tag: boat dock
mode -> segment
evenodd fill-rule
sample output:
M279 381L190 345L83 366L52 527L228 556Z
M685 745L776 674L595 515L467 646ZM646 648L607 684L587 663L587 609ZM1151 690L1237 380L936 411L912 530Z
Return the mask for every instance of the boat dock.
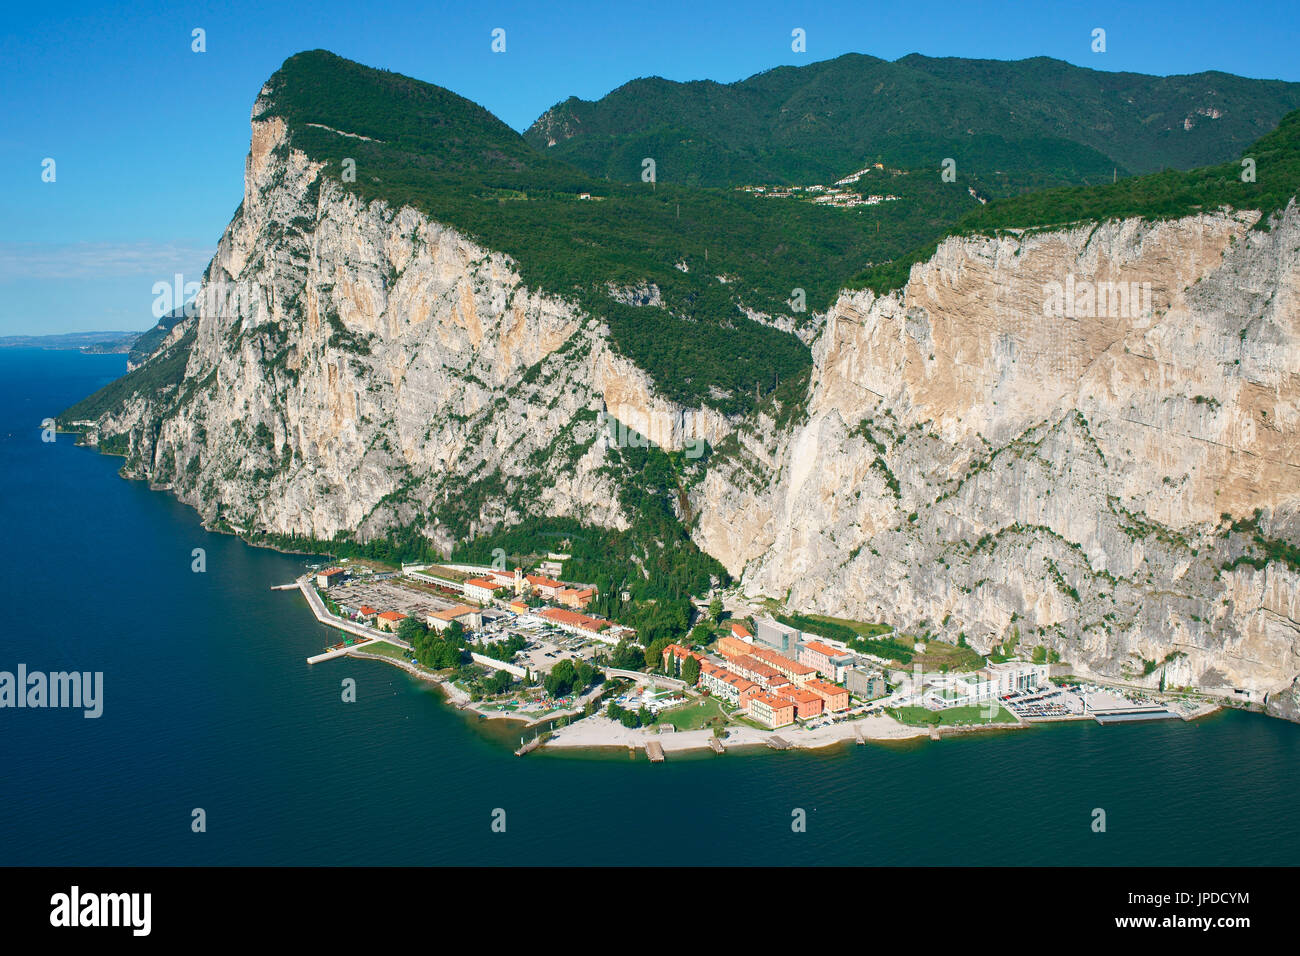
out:
M783 738L776 735L770 735L766 741L767 745L772 748L778 750L785 750L791 747L790 743Z
M855 724L854 729L857 745L865 745L866 741L860 724Z
M657 741L646 741L645 747L645 751L650 761L656 763L663 762L665 758L663 749L661 744Z
M719 754L724 754L726 751L720 740L716 737L709 737L709 745L713 751Z
M525 743L515 751L515 756L523 756L540 747L542 743L540 737L535 737L534 739Z
M307 659L309 665L343 656L353 650L378 642L368 639L356 641L349 641L331 647L324 652Z
M271 586L272 591L300 590L300 585L296 582L287 584L275 585Z

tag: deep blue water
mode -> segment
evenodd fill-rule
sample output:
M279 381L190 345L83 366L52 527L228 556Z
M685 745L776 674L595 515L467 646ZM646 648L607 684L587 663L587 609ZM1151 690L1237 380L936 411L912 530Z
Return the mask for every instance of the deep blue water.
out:
M614 864L622 863L813 864L1292 864L1300 841L1295 804L1300 726L1239 712L1198 721L1126 726L1058 725L1014 733L890 746L849 746L829 752L672 756L662 766L618 756L536 754L514 758L509 726L486 724L444 707L439 696L389 664L344 659L309 668L303 659L326 645L330 634L310 617L301 596L268 589L297 575L305 561L203 531L191 509L116 474L121 460L74 446L71 435L43 444L39 422L121 373L125 357L0 350L0 600L7 626L0 633L0 669L104 671L104 715L95 721L65 710L0 710L0 864ZM808 832L791 833L791 809L807 809ZM358 702L340 701L344 677L357 680ZM191 810L206 810L207 833L191 833ZM490 832L491 812L506 809L507 833ZM1107 833L1090 831L1091 811L1107 811ZM191 571L191 550L207 551L207 573Z

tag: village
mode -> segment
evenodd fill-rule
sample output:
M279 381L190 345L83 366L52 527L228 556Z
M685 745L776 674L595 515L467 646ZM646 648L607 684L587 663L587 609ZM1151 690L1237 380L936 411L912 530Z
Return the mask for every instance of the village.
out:
M1198 717L1215 709L1213 703L1073 679L1059 665L1001 655L985 658L942 641L915 642L907 652L899 642L851 643L779 620L770 607L719 613L721 601L699 602L697 622L686 637L662 647L643 648L632 629L585 611L599 593L593 585L562 580L566 552L554 552L537 561L534 570L448 563L382 568L358 561L314 569L283 589L299 589L320 621L344 633L343 639L307 661L312 665L343 656L380 658L442 686L453 704L484 719L503 718L521 722L520 755L542 747L626 747L658 762L670 751L755 746L781 749L944 735L975 730L1023 728L1045 721L1090 720L1103 723ZM844 631L827 619L822 631ZM952 669L946 660L979 666ZM936 671L921 664L944 660Z

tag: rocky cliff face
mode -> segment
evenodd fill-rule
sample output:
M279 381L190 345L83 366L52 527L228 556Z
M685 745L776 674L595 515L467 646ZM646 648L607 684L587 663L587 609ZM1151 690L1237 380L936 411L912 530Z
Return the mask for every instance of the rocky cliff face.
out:
M328 538L343 530L365 539L395 527L417 527L445 550L461 537L522 517L522 508L612 527L626 527L597 434L604 413L672 447L718 433L721 418L692 414L656 397L649 377L607 347L605 329L570 304L524 289L509 260L410 210L363 203L320 174L320 167L288 147L282 120L254 121L243 203L221 240L197 300L197 314L172 330L167 346L192 338L183 385L166 393L140 395L100 422L101 435L129 434L128 472L167 485L211 522L245 530Z
M815 370L807 418L787 435L759 428L740 435L740 452L712 471L697 493L698 540L754 593L786 596L792 605L852 618L891 621L906 630L966 636L981 651L998 644L1045 645L1080 672L1264 694L1290 685L1300 668L1300 577L1282 561L1225 569L1257 535L1295 540L1300 496L1300 350L1300 213L1293 204L1270 231L1251 230L1258 214L1208 215L1157 224L1129 221L1017 237L949 239L930 261L914 268L905 290L879 299L866 291L840 297L815 348ZM1263 508L1256 531L1228 524Z
M647 375L611 349L601 320L523 286L512 261L413 211L359 201L288 144L281 120L254 121L244 198L206 275L197 315L177 325L148 366L178 355L186 364L180 384L137 395L99 420L100 435L127 436L127 471L171 488L217 526L327 538L345 530L365 539L395 528L416 528L441 546L534 512L616 528L628 526L599 430L605 412L672 449L704 437L717 448L706 477L679 500L695 539L753 593L786 599L792 607L966 639L977 648L1044 645L1079 672L1277 697L1277 713L1295 712L1292 681L1300 672L1300 578L1289 561L1266 559L1267 543L1300 535L1297 428L1300 423L1300 213L1293 204L1269 231L1251 229L1258 214L1214 214L1161 223L1130 221L1013 237L948 239L897 294L846 293L813 329L815 362L806 409L796 421L736 420L662 400Z

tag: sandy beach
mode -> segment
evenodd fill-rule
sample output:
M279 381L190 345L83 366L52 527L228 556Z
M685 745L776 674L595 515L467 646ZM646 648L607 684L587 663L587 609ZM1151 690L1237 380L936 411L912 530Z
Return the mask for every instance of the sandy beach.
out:
M928 730L903 724L885 715L872 715L853 722L847 722L814 729L787 727L772 732L755 728L731 726L722 742L726 748L766 744L769 737L777 735L796 749L816 749L856 740L855 727L861 727L864 740L899 740L928 736ZM542 746L560 748L643 747L647 741L656 740L666 752L707 749L713 731L708 729L670 733L657 733L652 730L626 728L604 716L594 716L556 731Z

